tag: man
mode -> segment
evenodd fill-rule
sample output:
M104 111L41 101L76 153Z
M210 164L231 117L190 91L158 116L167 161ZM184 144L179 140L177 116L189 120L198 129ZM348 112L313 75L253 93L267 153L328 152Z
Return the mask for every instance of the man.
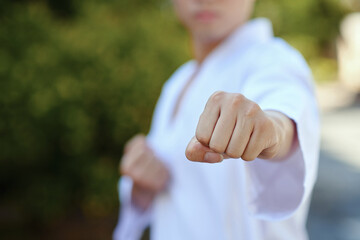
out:
M248 20L252 12L254 0L173 0L176 13L191 35L193 50L195 59L181 66L165 84L155 110L150 132L147 136L137 135L127 143L121 165L120 197L122 204L119 223L114 233L114 239L139 239L144 228L151 223L151 239L159 240L178 239L307 239L305 225L310 195L316 177L319 143L318 113L312 87L311 74L301 55L281 40L273 37L270 22L265 19Z

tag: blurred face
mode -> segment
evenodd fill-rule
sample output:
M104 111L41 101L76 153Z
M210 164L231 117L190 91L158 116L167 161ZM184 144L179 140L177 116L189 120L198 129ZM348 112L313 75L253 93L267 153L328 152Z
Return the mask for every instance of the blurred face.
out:
M196 38L202 41L217 41L224 38L230 34L233 30L247 21L251 14L253 9L254 0L173 0L175 10L180 20L190 32L193 38Z

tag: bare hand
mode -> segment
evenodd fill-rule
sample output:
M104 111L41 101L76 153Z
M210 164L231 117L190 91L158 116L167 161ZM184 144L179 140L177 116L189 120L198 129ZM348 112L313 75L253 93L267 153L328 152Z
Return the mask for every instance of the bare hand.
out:
M264 111L255 103L244 97L243 95L235 93L215 92L209 99L199 120L196 131L196 135L191 140L188 145L185 153L187 158L192 161L213 163L220 162L225 158L241 158L246 161L250 161L256 158L270 159L276 157L280 158L286 155L290 150L294 137L295 127L293 122L287 117L280 112L272 111Z
M144 210L148 208L152 202L156 194L165 189L166 186L169 179L169 174L167 169L161 161L157 159L153 152L148 146L144 135L136 135L126 144L120 167L120 173L129 176L133 181L132 200L135 205Z

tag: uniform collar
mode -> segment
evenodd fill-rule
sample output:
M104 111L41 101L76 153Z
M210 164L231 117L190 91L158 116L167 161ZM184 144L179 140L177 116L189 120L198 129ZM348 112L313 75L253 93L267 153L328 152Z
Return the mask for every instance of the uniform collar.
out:
M207 65L215 61L217 62L227 58L233 54L243 50L250 47L251 45L256 44L268 42L273 36L273 31L271 22L265 18L258 18L249 21L239 27L233 31L233 33L218 46L207 56L202 65Z

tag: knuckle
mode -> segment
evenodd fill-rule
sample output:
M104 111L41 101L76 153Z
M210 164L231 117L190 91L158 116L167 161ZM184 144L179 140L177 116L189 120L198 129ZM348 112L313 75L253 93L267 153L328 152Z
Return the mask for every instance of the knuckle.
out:
M153 156L153 152L148 148L143 147L145 148L141 148L137 151L139 151L139 154L136 160L136 161L143 162L143 161L148 159L152 157Z
M260 110L260 109L259 105L253 102L250 102L248 106L245 113L245 116L251 118L255 116Z
M221 91L217 91L215 92L211 95L210 99L209 99L211 103L219 103L223 97L225 93L226 92Z
M237 107L244 103L245 99L245 97L241 94L235 94L233 98L232 96L231 105L232 106Z
M142 153L147 151L147 145L145 141L143 141L139 143L139 148Z
M129 148L133 148L132 147L141 145L145 141L145 137L143 135L137 134L139 135L136 135L132 138L126 143L125 147Z

